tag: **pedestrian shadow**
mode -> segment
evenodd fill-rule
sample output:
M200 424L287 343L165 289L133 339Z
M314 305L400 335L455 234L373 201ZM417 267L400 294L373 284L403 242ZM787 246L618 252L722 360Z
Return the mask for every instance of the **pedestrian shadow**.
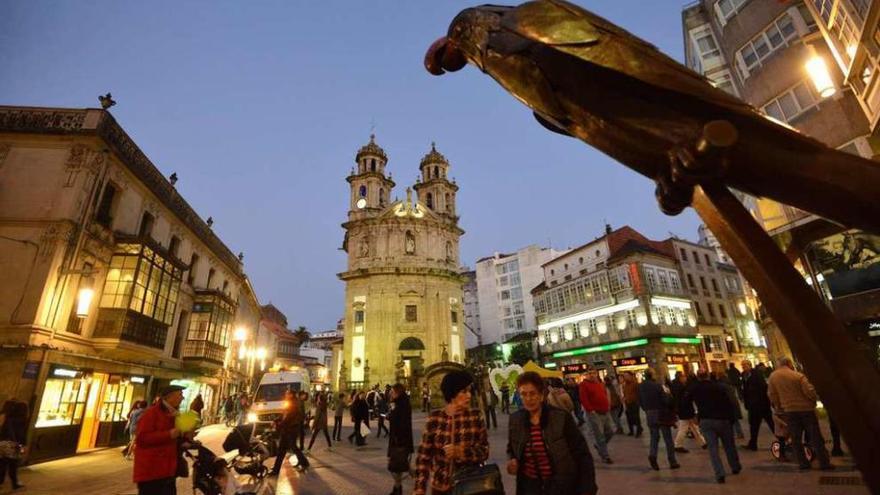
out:
M624 472L626 471L640 473L644 473L653 472L652 468L645 466L645 467L633 465L607 465L599 464L595 466L597 470L608 471L613 471Z

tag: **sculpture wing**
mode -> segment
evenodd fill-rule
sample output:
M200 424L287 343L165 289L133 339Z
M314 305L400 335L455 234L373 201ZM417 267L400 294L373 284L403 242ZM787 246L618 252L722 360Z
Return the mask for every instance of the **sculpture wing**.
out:
M675 61L661 52L654 46L608 21L580 7L562 0L544 0L524 3L503 17L502 28L534 41L546 44L580 59L618 72L652 85L698 98L708 103L715 104L737 112L755 113L753 108L734 96L712 86L709 80Z

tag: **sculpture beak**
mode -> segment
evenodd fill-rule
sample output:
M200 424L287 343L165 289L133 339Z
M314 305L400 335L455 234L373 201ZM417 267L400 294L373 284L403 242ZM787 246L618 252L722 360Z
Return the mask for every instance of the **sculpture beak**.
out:
M429 73L437 76L442 75L446 72L454 72L460 70L466 65L467 61L464 55L449 38L444 36L433 43L427 51L424 61L425 67Z

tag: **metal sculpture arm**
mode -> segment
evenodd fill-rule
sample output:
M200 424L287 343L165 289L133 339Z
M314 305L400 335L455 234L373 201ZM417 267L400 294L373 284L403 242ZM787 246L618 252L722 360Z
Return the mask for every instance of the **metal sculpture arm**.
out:
M748 105L709 84L707 80L659 52L655 47L604 19L562 0L543 0L512 7L486 6L463 10L452 22L447 35L433 44L426 55L425 67L436 76L472 64L487 74L519 100L533 109L538 122L549 129L582 140L657 183L657 195L662 211L674 215L688 206L694 207L758 293L834 416L871 491L880 492L880 376L858 350L844 328L764 231L730 192L729 187L797 207L844 225L880 233L880 164L832 149L793 130L769 120Z

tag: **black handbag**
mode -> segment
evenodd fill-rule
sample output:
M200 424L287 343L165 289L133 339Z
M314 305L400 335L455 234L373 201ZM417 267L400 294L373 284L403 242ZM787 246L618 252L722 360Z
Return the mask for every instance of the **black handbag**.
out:
M504 488L499 467L495 463L463 467L459 469L454 469L454 463L452 463L453 472L450 478L450 495L504 495ZM454 418L451 419L452 430L450 438L454 441Z

